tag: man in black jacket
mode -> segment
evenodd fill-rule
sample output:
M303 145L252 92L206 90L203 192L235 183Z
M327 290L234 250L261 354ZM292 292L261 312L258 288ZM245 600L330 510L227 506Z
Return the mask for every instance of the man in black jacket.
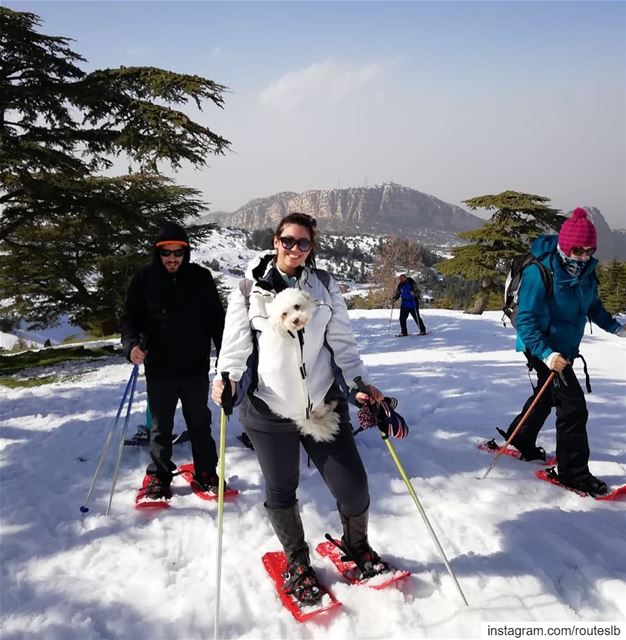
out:
M146 471L151 478L146 490L146 497L157 499L171 497L170 484L175 466L172 462L172 434L175 411L179 398L191 441L196 481L206 490L216 491L218 481L216 470L218 458L215 443L211 435L211 413L208 407L208 395L211 340L219 354L224 324L224 310L210 271L190 261L189 241L185 230L176 223L167 223L160 231L153 245L153 262L138 271L131 281L121 321L122 344L126 357L134 364L144 363L149 404L153 419L150 437L150 464Z

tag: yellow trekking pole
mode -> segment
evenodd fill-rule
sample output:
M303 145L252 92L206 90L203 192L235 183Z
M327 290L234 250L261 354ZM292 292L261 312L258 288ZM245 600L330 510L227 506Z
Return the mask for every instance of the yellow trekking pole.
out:
M426 513L404 469L390 440L388 435L381 432L381 436L386 445L411 496L430 534L433 541L439 552L448 572L454 583L465 605L469 606L468 602L452 569L444 551L430 523ZM360 377L353 379L362 393L369 393L367 388Z
M424 522L440 554L450 576L453 580L460 595L465 605L469 605L457 579L450 565L443 549L431 525L424 509L396 453L394 448L387 435L381 434L386 445L414 502L423 519Z
M224 388L222 392L222 402L220 428L219 461L218 472L218 513L217 517L218 533L216 556L216 593L214 627L214 640L218 640L219 636L219 625L221 578L223 525L224 502L225 468L226 430L227 420L227 416L232 415L233 405L233 401L231 385L228 372L222 372L222 379L224 383Z

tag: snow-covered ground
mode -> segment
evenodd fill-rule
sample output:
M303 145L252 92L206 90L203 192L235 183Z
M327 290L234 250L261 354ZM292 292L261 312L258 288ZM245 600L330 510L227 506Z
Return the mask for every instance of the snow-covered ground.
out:
M262 553L278 547L264 514L262 479L254 453L235 440L241 430L235 415L229 423L226 459L228 482L242 492L238 499L225 505L220 637L254 639L479 638L483 621L623 622L626 617L626 502L595 502L533 478L534 466L504 456L486 480L478 480L493 458L474 447L512 419L530 391L523 356L514 353L514 332L499 323L499 312L477 317L429 308L422 313L432 335L397 339L389 335L389 310L350 312L374 384L399 399L399 409L412 429L408 438L393 444L421 500L471 606L463 605L383 442L373 429L356 436L368 472L371 496L371 542L378 551L414 574L398 586L379 591L346 585L330 565L313 556L316 569L344 606L325 617L299 625L282 606L259 560ZM125 448L110 517L104 516L112 478L118 433L93 495L88 515L79 512L132 367L119 358L87 363L64 382L27 389L0 388L1 570L1 639L73 639L202 640L213 636L217 504L200 501L182 480L176 479L171 510L150 515L133 510L134 497L147 463L147 452L138 448ZM595 329L584 341L581 349L589 364L594 394L588 395L592 471L614 486L626 482L626 342ZM302 457L299 499L309 543L321 541L325 532L340 534L334 502L316 471ZM140 378L129 431L142 421L146 400L144 378ZM540 444L553 451L555 435L553 417L540 435ZM174 448L177 463L191 461L189 443ZM177 431L183 428L182 416L177 416Z
M71 338L81 340L87 336L86 332L79 327L73 326L68 323L67 317L64 316L59 319L59 323L55 326L44 329L34 330L28 330L27 323L22 322L18 328L12 333L0 332L0 348L9 350L15 348L20 338L24 341L27 347L32 348L41 348L45 344L46 340L50 340L52 345L57 345Z

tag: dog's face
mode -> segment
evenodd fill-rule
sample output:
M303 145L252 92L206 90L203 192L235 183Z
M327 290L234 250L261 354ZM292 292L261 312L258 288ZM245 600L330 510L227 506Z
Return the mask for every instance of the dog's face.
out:
M314 299L309 294L296 289L288 288L277 294L270 306L270 316L273 326L280 334L285 335L289 332L294 333L303 329L311 318L315 307Z

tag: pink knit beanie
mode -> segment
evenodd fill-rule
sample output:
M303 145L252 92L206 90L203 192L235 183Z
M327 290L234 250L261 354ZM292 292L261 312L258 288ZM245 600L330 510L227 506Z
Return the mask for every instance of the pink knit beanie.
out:
M576 208L570 217L562 224L558 234L558 244L565 255L569 255L572 247L588 247L597 248L597 239L596 230L592 222L587 219L587 212L582 208Z

